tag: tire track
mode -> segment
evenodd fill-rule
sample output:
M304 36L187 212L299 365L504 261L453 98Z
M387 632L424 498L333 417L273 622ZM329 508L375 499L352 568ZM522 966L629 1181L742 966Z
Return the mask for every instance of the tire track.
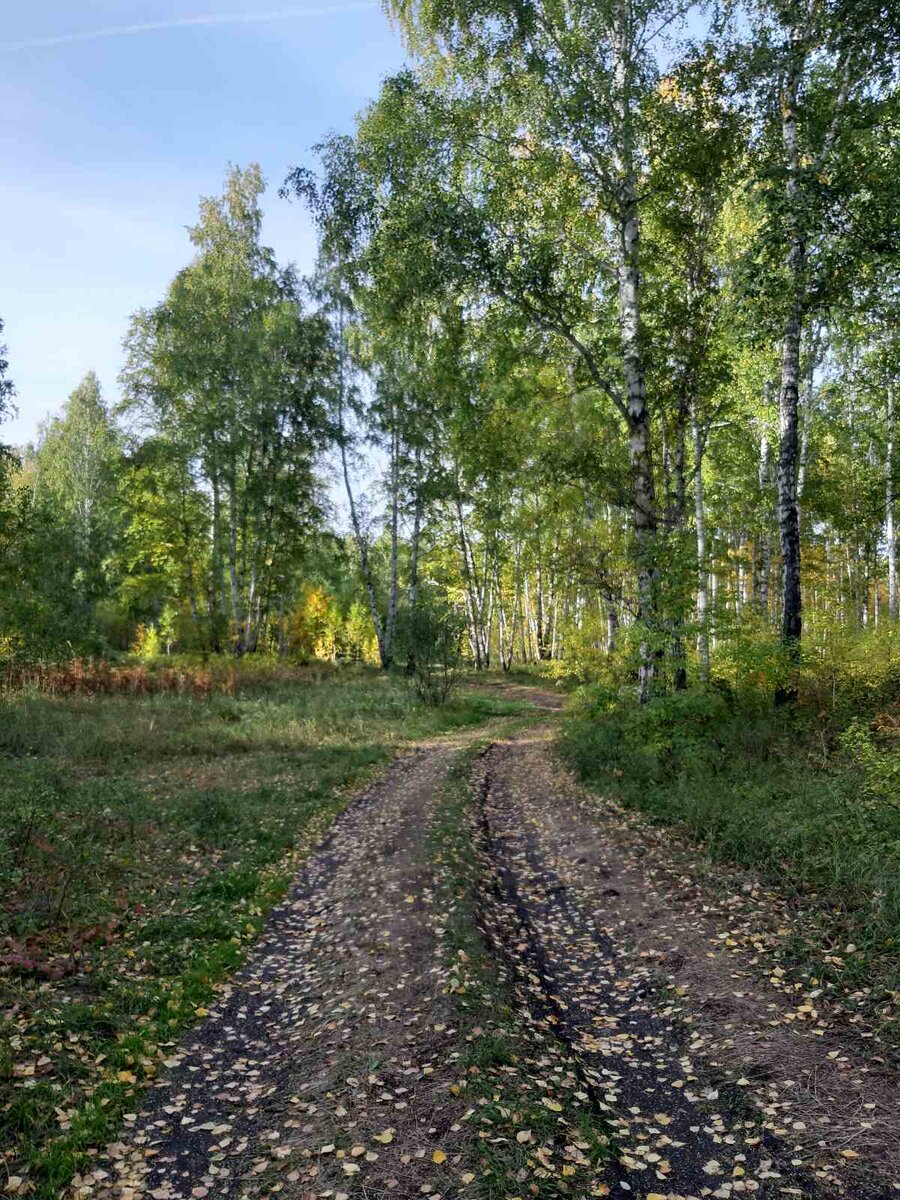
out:
M574 808L574 787L561 771L548 772L549 731L540 739L530 734L492 745L478 760L474 780L485 862L491 885L486 891L487 927L498 948L515 967L517 985L535 1020L568 1043L585 1079L592 1102L605 1114L618 1149L606 1175L612 1194L724 1198L743 1195L817 1197L851 1195L859 1200L885 1200L896 1193L887 1185L853 1183L848 1193L837 1179L825 1180L798 1157L794 1147L768 1130L750 1096L707 1063L691 1048L692 1032L673 1011L667 996L659 990L651 960L634 955L621 932L613 934L595 900L559 871L557 849L547 831L558 824L568 803Z

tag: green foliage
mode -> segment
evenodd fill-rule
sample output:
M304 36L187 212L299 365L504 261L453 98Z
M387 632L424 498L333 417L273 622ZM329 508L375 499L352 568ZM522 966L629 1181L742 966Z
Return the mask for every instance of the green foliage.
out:
M314 659L334 661L342 648L343 634L343 620L340 608L334 596L322 584L308 583L303 585L296 603L289 614L288 623L288 648L303 662L309 662Z
M444 592L430 586L423 586L418 593L415 609L404 614L405 619L400 629L399 640L407 660L407 668L412 677L417 696L425 705L440 706L446 703L457 682L462 662L462 646L465 630L465 617L450 601Z
M363 603L357 599L349 608L344 627L344 642L347 655L353 663L365 662L371 665L377 665L377 646L372 628L371 618Z
M863 634L845 627L823 629L814 653L808 653L800 685L808 705L841 727L863 713L875 714L900 704L900 629L895 623L887 622L879 629Z
M272 251L260 244L262 179L258 166L231 169L222 197L205 198L190 238L198 251L192 263L177 275L161 304L134 317L128 340L128 365L123 376L129 410L140 414L154 436L137 453L132 477L126 485L133 503L126 543L133 562L153 590L131 602L161 604L174 598L198 611L204 603L210 646L226 639L236 653L253 652L264 639L270 601L291 589L302 556L321 522L320 485L312 463L329 430L323 398L329 365L326 324L318 314L302 312L303 289L292 270L278 267ZM163 476L155 470L153 449L163 461Z
M146 625L140 624L137 629L135 639L130 652L142 662L151 662L159 657L163 646L159 630L155 624Z
M838 745L851 767L858 772L858 801L876 812L886 806L900 807L900 746L896 737L900 730L900 712L891 714L892 720L873 730L872 725L856 718L838 735Z
M14 384L8 373L9 367L6 345L0 340L0 423L13 412L12 404L15 393ZM2 477L4 460L8 458L9 448L0 444L0 481ZM0 317L0 336L3 331L3 321Z
M36 448L25 464L37 505L52 513L68 532L74 564L73 583L79 598L90 614L90 606L109 589L109 559L115 546L120 520L116 492L116 477L120 454L120 436L102 396L98 377L91 371L72 393L60 416L51 419L41 428Z
M752 615L727 632L718 643L712 658L712 677L717 686L740 698L747 707L767 705L778 688L789 686L795 674L794 667L774 628Z

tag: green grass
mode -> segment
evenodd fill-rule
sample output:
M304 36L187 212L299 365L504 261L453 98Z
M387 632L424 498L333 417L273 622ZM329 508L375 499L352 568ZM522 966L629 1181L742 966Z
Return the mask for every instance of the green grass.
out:
M505 1200L513 1194L544 1199L607 1194L598 1188L597 1169L610 1154L605 1121L589 1107L576 1066L566 1045L526 1018L513 988L508 970L487 943L479 927L482 899L493 884L487 865L471 852L476 825L468 779L476 749L466 754L451 773L432 833L433 848L449 909L443 937L445 971L460 1014L460 1033L466 1039L455 1090L468 1104L470 1136L476 1140L479 1171L471 1186L480 1200ZM530 1130L530 1140L521 1144L516 1136Z
M88 1158L88 1151L112 1139L124 1113L137 1109L140 1087L153 1078L180 1032L201 1015L217 984L238 966L270 907L283 895L300 858L350 792L403 743L479 722L520 706L462 689L446 707L428 710L417 703L403 680L364 670L253 670L238 675L237 692L196 699L180 695L51 697L21 692L0 697L0 1136L2 1174L25 1177L38 1197L57 1197Z
M678 826L715 859L750 867L793 899L792 930L781 951L798 970L814 975L838 998L875 1024L884 1040L900 1048L900 747L885 712L862 714L848 724L804 711L775 710L758 701L700 693L665 696L642 708L605 691L586 689L564 721L562 750L590 785L661 822Z

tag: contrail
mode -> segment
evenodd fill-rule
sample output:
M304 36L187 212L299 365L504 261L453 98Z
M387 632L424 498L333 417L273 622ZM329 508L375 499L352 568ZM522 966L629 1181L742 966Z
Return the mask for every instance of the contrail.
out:
M147 32L160 31L189 27L283 21L337 15L374 9L379 5L372 0L360 1L302 9L290 9L261 13L210 14L120 26L112 26L88 31L25 39L16 42L0 43L0 53L32 48L51 47L80 42L135 35Z

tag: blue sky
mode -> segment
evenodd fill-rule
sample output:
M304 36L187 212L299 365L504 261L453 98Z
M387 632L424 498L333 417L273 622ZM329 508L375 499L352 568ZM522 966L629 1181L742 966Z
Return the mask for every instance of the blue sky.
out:
M301 207L278 199L277 189L291 165L310 161L310 149L327 131L351 129L354 115L377 93L380 80L403 62L403 45L376 2L278 4L277 0L33 0L5 12L0 43L0 162L0 309L20 414L0 430L0 440L19 444L33 436L39 421L60 407L86 370L97 370L108 399L116 398L122 341L131 311L160 299L170 278L192 255L184 227L195 220L198 197L220 190L228 163L259 162L270 185L265 200L264 240L285 260L310 270L315 252L313 232ZM103 32L145 25L160 26L129 32Z

